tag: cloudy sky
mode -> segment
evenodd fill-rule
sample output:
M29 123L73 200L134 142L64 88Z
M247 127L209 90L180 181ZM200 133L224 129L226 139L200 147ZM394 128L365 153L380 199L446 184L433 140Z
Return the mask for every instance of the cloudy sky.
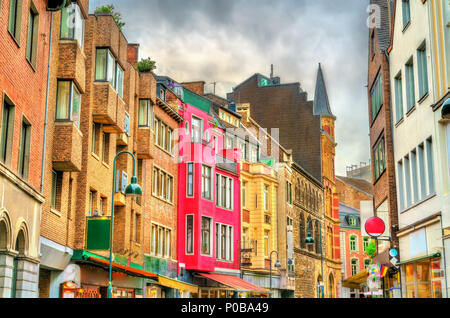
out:
M130 43L140 43L140 58L150 57L157 62L156 74L169 76L181 82L203 80L207 83L217 82L216 93L224 97L234 87L255 73L270 75L270 65L274 64L274 74L281 77L282 83L300 82L303 89L308 92L309 99L313 99L318 62L322 63L332 110L338 118L336 132L338 145L336 163L337 175L345 175L346 166L368 161L370 157L367 96L367 15L366 10L369 0L158 0L91 0L91 12L98 6L112 3L121 14L125 23L124 33ZM207 85L207 91L212 91L214 85Z

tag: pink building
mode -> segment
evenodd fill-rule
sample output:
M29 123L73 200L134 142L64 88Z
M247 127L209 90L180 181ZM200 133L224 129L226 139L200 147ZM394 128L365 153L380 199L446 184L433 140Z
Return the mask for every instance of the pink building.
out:
M224 293L226 288L220 289L221 283L217 280L228 279L239 279L240 269L240 231L241 227L240 204L240 168L239 164L240 150L236 149L224 150L224 130L220 128L217 121L211 113L211 104L209 100L183 87L183 102L179 106L179 112L185 120L180 128L179 137L179 172L178 217L178 253L179 275L180 279L197 284L200 288L199 295L192 295L203 297L217 297L230 296Z

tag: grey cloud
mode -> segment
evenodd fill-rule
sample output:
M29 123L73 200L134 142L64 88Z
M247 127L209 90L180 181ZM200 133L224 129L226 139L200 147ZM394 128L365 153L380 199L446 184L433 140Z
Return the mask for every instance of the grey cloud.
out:
M140 57L150 56L157 61L157 73L171 76L180 81L205 80L208 84L217 81L216 92L223 96L235 86L256 72L269 75L271 63L275 65L275 74L281 77L282 82L300 82L311 100L313 96L318 62L323 65L330 100L333 111L338 118L336 129L338 146L336 164L338 174L345 174L345 166L368 160L370 156L368 132L367 81L367 46L368 30L366 25L368 0L180 0L91 0L91 10L102 4L113 3L121 13L126 24L124 32L129 41L140 43ZM206 90L211 91L214 86L208 85Z

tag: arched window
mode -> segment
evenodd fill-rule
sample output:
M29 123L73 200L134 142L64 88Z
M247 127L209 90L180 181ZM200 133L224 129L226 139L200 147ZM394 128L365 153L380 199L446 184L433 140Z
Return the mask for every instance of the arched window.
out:
M314 230L315 236L314 234L315 251L317 254L321 253L320 248L320 231L319 233L320 225L316 223L318 222L312 222L314 223L314 227L315 231Z
M12 279L11 294L11 298L15 298L19 295L16 294L16 290L18 278L18 262L19 262L18 258L24 256L25 256L28 247L27 242L27 234L25 229L21 228L17 236L14 249L18 252L17 256L14 258L13 263Z
M300 216L300 247L303 249L307 248L306 247L306 241L305 243L306 237L306 233L305 218L303 213L301 213Z
M298 203L300 200L300 181L301 180L297 179L295 187L295 199Z
M311 234L311 237L314 233L313 231L314 229L314 225L311 221L311 217L308 216L306 224L306 232L307 234ZM312 252L313 250L313 246L311 245L312 246L307 246L309 252Z
M6 222L2 220L1 222L0 220L0 250L7 250L8 248L8 228Z
M366 269L371 265L372 261L371 259L364 259L364 269Z

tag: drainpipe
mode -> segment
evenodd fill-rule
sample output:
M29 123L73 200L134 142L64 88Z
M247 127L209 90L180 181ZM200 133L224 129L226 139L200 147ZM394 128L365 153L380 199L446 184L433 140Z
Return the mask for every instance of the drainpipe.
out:
M41 172L41 177L40 192L43 193L44 176L45 164L46 149L47 129L48 115L49 93L50 71L51 67L50 63L51 61L52 45L52 38L53 16L53 12L50 12L50 25L49 46L49 50L47 76L46 100L45 105L45 113L44 126L43 149L42 153Z

